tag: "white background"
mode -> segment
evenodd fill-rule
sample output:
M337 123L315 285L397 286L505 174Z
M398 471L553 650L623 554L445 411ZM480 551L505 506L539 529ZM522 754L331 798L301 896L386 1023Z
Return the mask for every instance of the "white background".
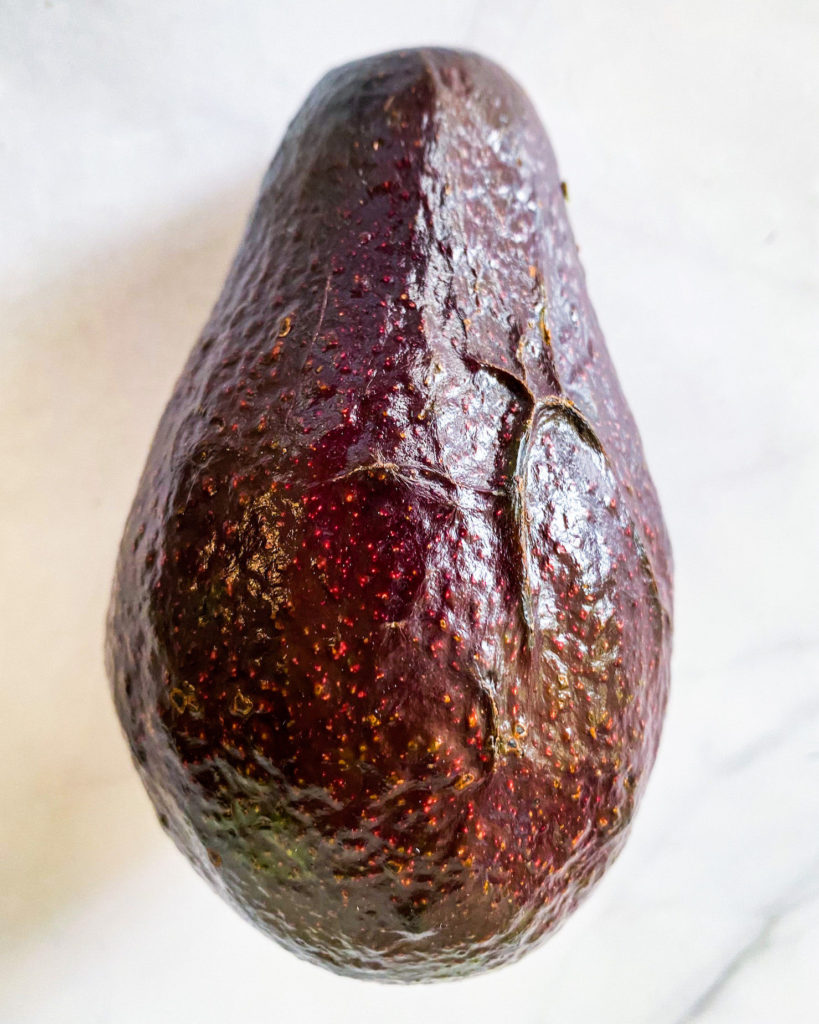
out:
M330 1021L489 1021L637 1024L804 1022L814 1018L819 954L819 402L819 4L814 0L754 0L489 2L331 3L0 0L0 936L0 1017L9 1024ZM675 545L677 606L673 693L658 765L626 851L593 896L555 938L515 967L467 982L405 989L345 980L299 962L238 919L193 873L162 834L133 771L110 704L101 659L103 620L118 539L154 427L182 362L215 299L259 180L289 118L320 74L335 63L383 49L430 42L475 47L500 61L526 86L547 122L570 193L570 210L597 311L641 431Z

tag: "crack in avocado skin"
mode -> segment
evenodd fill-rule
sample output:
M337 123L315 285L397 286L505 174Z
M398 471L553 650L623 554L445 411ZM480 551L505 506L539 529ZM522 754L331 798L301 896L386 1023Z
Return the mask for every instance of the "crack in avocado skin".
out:
M160 423L124 534L109 614L107 662L118 713L162 824L203 875L247 918L296 954L345 974L397 982L457 977L512 961L555 930L619 852L655 756L667 694L672 600L670 547L638 437L588 300L551 148L530 102L504 71L474 54L432 49L382 55L334 70L312 91L273 161L221 296L180 377Z

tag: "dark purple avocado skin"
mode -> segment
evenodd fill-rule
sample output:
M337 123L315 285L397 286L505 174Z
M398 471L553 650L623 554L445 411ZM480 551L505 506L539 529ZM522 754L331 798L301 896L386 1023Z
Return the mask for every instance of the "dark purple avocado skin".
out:
M505 71L473 54L428 48L378 56L333 70L316 86L292 124L269 170L221 296L176 385L159 426L122 541L109 616L107 659L116 705L142 778L166 830L199 870L242 914L293 952L341 973L395 982L461 976L515 960L561 923L620 850L656 754L668 689L672 599L670 546L639 439L588 298L551 147L530 101Z

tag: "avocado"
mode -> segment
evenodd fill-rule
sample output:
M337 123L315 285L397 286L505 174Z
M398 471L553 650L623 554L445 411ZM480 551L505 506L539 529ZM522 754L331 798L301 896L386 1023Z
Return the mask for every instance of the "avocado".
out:
M441 49L417 49L376 56L333 70L316 86L293 121L266 176L226 284L162 415L122 540L109 612L106 657L116 707L138 769L164 828L201 874L247 919L298 955L342 974L405 982L461 976L513 961L561 924L621 849L657 750L669 682L672 597L671 548L638 436L588 297L552 149L530 100L502 69L477 54Z

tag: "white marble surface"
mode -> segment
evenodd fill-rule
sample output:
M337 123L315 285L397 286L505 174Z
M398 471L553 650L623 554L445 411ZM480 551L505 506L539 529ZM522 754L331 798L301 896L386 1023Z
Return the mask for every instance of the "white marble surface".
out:
M0 1019L16 1024L246 1021L465 1021L785 1024L819 1019L815 974L819 956L819 422L819 6L815 0L714 0L562 3L417 0L407 10L380 3L142 2L7 0L0 4L0 675L0 940ZM339 979L288 956L244 924L198 880L161 834L127 757L108 698L101 661L102 621L119 532L162 404L221 282L256 186L288 117L325 67L368 52L424 41L465 45L491 54L521 78L544 115L570 188L570 209L600 319L642 433L670 526L677 563L677 617L672 699L656 771L626 851L594 895L554 939L515 967L468 982L405 990Z

